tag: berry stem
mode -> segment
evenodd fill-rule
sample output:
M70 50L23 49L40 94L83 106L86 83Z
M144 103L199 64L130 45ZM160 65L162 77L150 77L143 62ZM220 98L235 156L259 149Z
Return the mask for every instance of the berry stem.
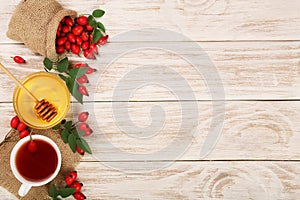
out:
M75 128L77 127L75 126L79 125L77 124L81 122L77 121L72 125L71 130Z
M30 132L30 141L33 141L32 136L32 129Z

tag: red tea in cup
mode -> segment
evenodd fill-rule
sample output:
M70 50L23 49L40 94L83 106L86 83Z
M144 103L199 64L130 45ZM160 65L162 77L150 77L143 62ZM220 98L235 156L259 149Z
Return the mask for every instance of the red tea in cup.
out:
M61 159L61 153L56 143L49 138L45 136L39 135L32 135L32 139L33 139L35 143L37 148L32 153L32 148L28 148L28 144L30 143L30 137L28 136L22 139L17 142L12 150L10 157L10 163L11 169L14 175L22 184L18 192L19 196L23 197L27 194L32 187L41 186L46 184L52 181L56 177L60 170L62 160Z
M37 181L41 181L50 177L55 171L57 167L58 163L58 157L56 152L54 148L47 142L39 139L34 140L37 146L37 152L30 152L27 147L30 141L23 144L19 149L16 154L16 167L21 176L25 178L26 180L34 182Z

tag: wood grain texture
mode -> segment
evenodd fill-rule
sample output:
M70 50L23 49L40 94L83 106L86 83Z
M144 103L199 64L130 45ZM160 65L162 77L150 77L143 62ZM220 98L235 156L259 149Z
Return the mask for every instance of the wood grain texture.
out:
M113 101L124 100L121 94L132 93L131 97L125 100L141 101L158 100L216 100L211 95L216 93L211 91L207 84L208 80L213 83L213 88L224 88L225 98L229 100L266 99L300 99L300 93L298 89L300 85L299 73L300 61L300 42L220 42L198 43L202 50L202 56L198 54L198 46L190 48L189 43L166 42L164 47L172 49L182 48L182 54L151 48L146 42L139 45L145 45L145 49L137 49L136 43L111 43L100 49L100 55L96 61L87 61L99 71L89 77L91 84L87 85L92 96L84 100L91 101ZM30 73L43 70L42 57L34 54L22 45L1 45L0 59L19 79ZM0 70L1 85L0 90L0 101L11 101L14 88L14 83ZM11 58L12 55L25 55L28 64L20 65L13 62ZM215 83L215 74L208 76L204 73L214 73L214 71L219 74L222 84ZM86 60L80 57L70 57L73 63ZM116 89L120 82L126 80L120 91ZM195 59L193 65L186 61L186 57ZM210 58L211 64L207 64L206 54ZM183 85L180 78L186 81L188 86ZM183 98L178 96L176 92L183 94ZM173 70L173 74L165 70ZM119 55L124 50L125 54ZM134 73L125 79L130 73ZM160 79L164 74L164 80Z
M195 108L195 104L191 102L184 106L185 114L182 114L182 102L132 102L128 104L128 119L124 114L124 109L119 107L113 107L113 103L88 103L84 105L73 104L68 117L76 120L78 113L82 111L90 111L90 118L87 122L94 131L93 136L87 137L88 142L92 145L94 157L90 156L86 156L84 160L89 161L120 161L147 160L153 161L158 160L162 161L167 160L268 160L299 160L300 155L299 136L300 124L298 119L300 118L300 102L237 102L226 102L226 106L225 119L223 123L223 129L218 140L213 141L216 144L206 157L201 157L200 152L211 133L210 129L212 125L212 104L208 102L198 102ZM2 113L0 119L3 123L1 130L1 138L4 138L5 134L9 129L9 120L14 114L13 109L11 104L2 103L0 106ZM164 114L152 112L154 107L161 107ZM184 138L179 143L187 142L187 146L180 146L180 144L175 142L180 137ZM192 120L188 119L196 113L198 117ZM141 156L135 159L136 154ZM183 124L191 123L187 126ZM160 151L159 155L155 154ZM139 131L142 128L143 132Z
M107 167L108 163L84 163L79 164L78 172L81 181L85 183L83 191L87 193L91 199L190 199L263 199L286 200L298 199L300 178L298 178L300 172L299 163L263 162L177 162L167 168L147 173L134 174L130 174ZM134 168L136 163L126 163L118 163L129 168ZM153 164L149 162L149 167Z
M250 1L228 0L164 0L149 1L129 0L123 3L116 0L82 0L78 1L66 0L67 1L58 0L64 7L77 10L80 13L89 13L94 9L99 7L103 9L107 12L103 20L107 27L108 33L112 36L131 30L145 28L160 28L175 31L185 35L193 40L209 41L216 40L299 40L300 36L300 26L299 11L300 5L298 0L290 0L287 2L283 0L264 1L256 0ZM0 42L9 42L5 35L9 20L18 1L19 0L10 0L1 3L0 14L2 16L0 20L1 27ZM133 37L128 40L135 40Z
M300 169L298 163L268 162L227 162L177 162L165 168L159 170L145 173L138 173L132 174L109 167L110 163L83 162L78 165L78 180L84 183L83 191L88 197L88 199L98 200L121 199L144 199L148 200L157 199L201 199L205 200L210 199L223 199L227 200L236 199L260 199L291 200L298 199L300 181L299 177ZM8 200L16 199L4 190L0 190L1 199ZM121 167L134 168L137 163L133 162L121 162L117 164ZM149 168L156 163L149 163Z

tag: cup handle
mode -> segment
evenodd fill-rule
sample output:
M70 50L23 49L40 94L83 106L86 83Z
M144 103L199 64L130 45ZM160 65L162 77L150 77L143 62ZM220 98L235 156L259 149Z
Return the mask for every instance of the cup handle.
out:
M23 183L19 189L18 193L19 195L19 196L23 197L24 196L28 193L32 186L28 185L29 184L25 184Z

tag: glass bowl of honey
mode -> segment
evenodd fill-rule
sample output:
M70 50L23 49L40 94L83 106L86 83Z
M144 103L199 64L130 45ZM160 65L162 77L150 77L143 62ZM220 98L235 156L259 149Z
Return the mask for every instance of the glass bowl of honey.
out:
M66 85L57 75L51 73L45 72L37 72L28 75L20 81L30 92L40 100L45 99L57 108L57 115L49 122L43 120L36 115L34 108L36 102L32 100L25 91L19 87L16 87L13 96L13 103L14 109L16 113L20 120L30 127L36 129L45 129L52 128L63 120L66 116L69 110L70 104L70 94Z

